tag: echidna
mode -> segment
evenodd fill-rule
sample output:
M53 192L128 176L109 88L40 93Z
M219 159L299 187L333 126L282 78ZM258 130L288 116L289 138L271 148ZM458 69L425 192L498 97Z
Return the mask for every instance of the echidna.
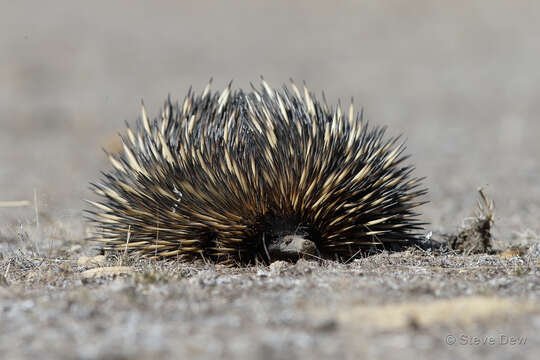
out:
M91 186L101 198L100 202L89 201L96 208L88 216L95 228L93 239L103 242L105 249L120 249L157 257L201 258L227 264L243 264L297 258L301 255L346 260L374 247L396 248L409 243L423 226L412 209L423 203L419 198L427 192L420 187L421 178L411 178L412 166L403 164L408 157L403 155L405 147L398 137L385 138L385 127L369 128L361 113L355 112L353 104L344 112L340 106L328 108L324 94L322 103L304 86L302 95L294 83L275 91L262 79L260 88L247 92L240 90L232 91L230 85L221 92L211 93L209 84L199 96L190 91L181 105L166 101L160 117L150 121L144 106L134 131L127 127L127 137L122 137L123 153L109 155L114 170L104 174L103 181Z

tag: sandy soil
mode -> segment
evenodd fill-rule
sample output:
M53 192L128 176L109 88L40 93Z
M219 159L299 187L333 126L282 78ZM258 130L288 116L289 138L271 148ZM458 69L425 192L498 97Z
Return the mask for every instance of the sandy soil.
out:
M0 244L0 353L6 358L157 358L197 356L203 358L356 358L360 357L531 358L540 352L540 263L540 141L540 74L538 70L540 21L540 5L531 1L480 1L310 2L142 2L21 2L4 6L0 15ZM167 95L181 99L191 84L200 91L212 75L217 89L233 78L237 87L246 87L262 74L275 87L292 77L319 93L324 90L330 101L354 97L356 104L363 104L371 122L388 126L390 135L405 134L417 175L426 176L430 202L421 209L435 238L468 223L477 199L477 188L482 186L495 203L493 238L496 253L471 255L428 252L417 249L397 254L384 253L347 264L306 262L230 270L206 264L155 263L140 259L102 259L84 262L80 257L97 255L84 240L86 228L82 218L83 199L90 196L87 184L99 178L99 170L109 167L100 148L114 146L115 133L137 117L141 97L154 115ZM105 266L125 266L108 275L84 273ZM6 207L6 201L28 201L28 206Z

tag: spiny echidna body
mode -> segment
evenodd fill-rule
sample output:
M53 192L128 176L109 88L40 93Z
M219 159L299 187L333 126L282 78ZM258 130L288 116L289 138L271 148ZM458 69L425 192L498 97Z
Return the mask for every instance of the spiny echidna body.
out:
M419 188L421 178L411 178L412 167L404 164L404 144L397 138L384 138L385 128L369 128L361 113L355 113L352 102L346 114L339 106L334 109L319 101L304 87L302 95L295 85L273 91L263 79L261 89L231 91L230 85L223 92L211 93L209 86L199 96L190 91L181 105L167 100L160 117L150 121L143 107L135 132L128 127L121 155L108 155L115 170L104 174L104 179L92 188L101 198L99 202L89 201L94 207L89 217L95 226L94 239L103 242L106 249L122 249L157 257L201 258L229 264L240 264L295 258L302 254L334 259L349 259L374 246L394 247L411 242L422 225L413 209L423 202L417 200L427 191Z

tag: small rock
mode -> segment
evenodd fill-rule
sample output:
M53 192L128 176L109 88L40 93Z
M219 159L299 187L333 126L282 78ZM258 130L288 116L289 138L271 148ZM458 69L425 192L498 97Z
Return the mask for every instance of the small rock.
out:
M72 253L77 253L81 251L82 247L81 245L77 244L72 246L71 246L69 250Z
M519 250L517 249L511 249L501 252L498 256L502 259L509 259L514 257L518 257L524 254Z
M289 263L285 261L279 260L280 261L276 261L270 264L269 268L272 275L279 275L284 271L290 266L290 263Z
M120 275L133 273L133 268L126 266L114 266L112 267L106 267L90 269L85 271L80 274L82 278L93 278L109 276L116 276Z
M326 332L330 332L336 330L338 326L338 325L335 319L331 318L326 318L319 321L317 321L313 326L313 328L318 331Z
M60 270L66 273L70 273L72 272L72 268L70 264L66 262L63 263L59 265L59 267Z
M266 277L268 276L268 272L263 270L264 269L259 269L258 268L256 276L257 275L259 277Z

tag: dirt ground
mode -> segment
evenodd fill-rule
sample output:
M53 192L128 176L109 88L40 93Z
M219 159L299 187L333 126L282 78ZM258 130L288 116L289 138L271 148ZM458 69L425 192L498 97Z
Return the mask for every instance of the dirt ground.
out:
M75 3L69 1L19 2L3 6L0 16L0 241L0 358L31 358L95 359L192 358L289 359L356 358L536 358L540 352L540 141L540 81L539 60L540 4L532 1L453 1L323 2L303 1L245 2L144 1ZM144 259L101 258L85 240L87 229L82 217L83 199L91 197L87 183L98 180L100 170L109 168L101 148L114 146L116 133L138 116L141 97L154 116L167 95L181 100L191 84L200 91L212 76L217 89L234 79L235 86L244 88L262 76L276 87L292 78L305 81L316 94L324 90L330 102L352 97L364 107L371 123L388 126L389 135L405 134L417 175L426 177L429 203L421 208L427 231L436 241L471 224L480 186L495 203L492 252L481 254L430 251L416 248L400 253L385 252L343 264L305 261L236 269L197 263L155 262Z

